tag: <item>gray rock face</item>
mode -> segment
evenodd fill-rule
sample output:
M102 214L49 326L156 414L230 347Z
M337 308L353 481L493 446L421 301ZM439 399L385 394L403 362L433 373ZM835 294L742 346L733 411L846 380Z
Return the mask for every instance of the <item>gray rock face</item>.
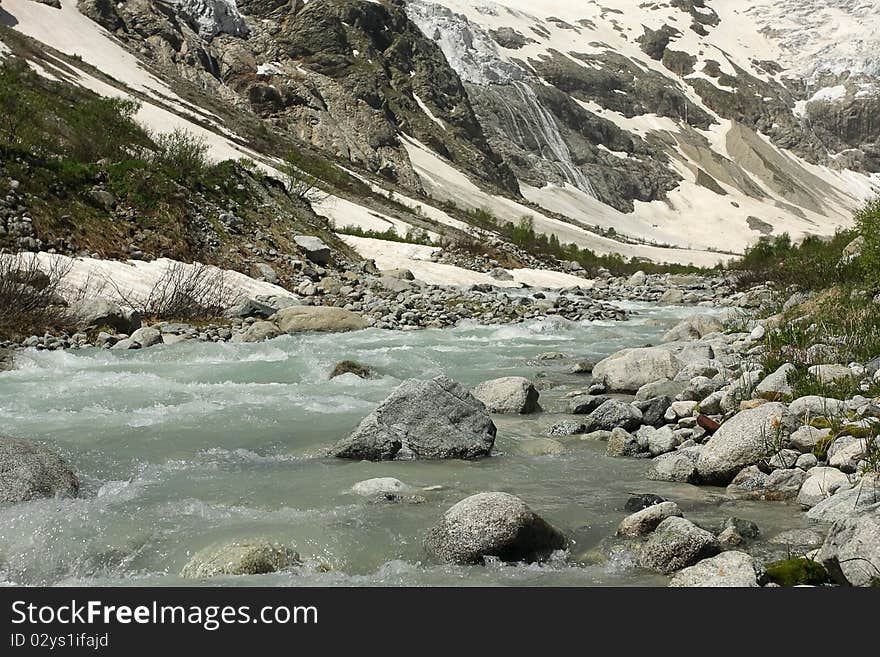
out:
M299 555L289 547L265 541L259 540L235 542L207 547L196 553L181 571L181 576L190 579L206 578L223 575L253 575L271 573L293 565L299 562Z
M490 413L509 414L529 414L541 410L538 403L539 393L531 382L523 377L504 377L481 383L474 388L473 393L474 397L483 402Z
M368 323L363 317L351 311L340 308L325 306L293 306L280 310L273 318L281 331L290 334L309 331L328 332L343 332L359 330L367 327Z
M210 40L222 33L240 37L247 36L249 31L244 19L238 11L235 0L174 0L173 4L176 6L178 12L192 23L194 28L203 39Z
M496 428L483 404L456 382L444 376L425 381L412 379L405 381L347 437L331 449L330 455L341 458L373 460L455 459L472 459L489 455L495 440Z
M464 499L446 511L437 526L430 530L425 540L425 548L443 561L454 563L482 563L486 557L494 557L506 562L524 561L528 562L539 561L548 557L552 552L566 547L566 540L563 535L530 509L521 499L503 492L491 492L477 494Z
M624 349L599 362L593 370L593 376L598 380L604 380L610 391L636 393L643 385L663 379L674 379L683 366L680 360L668 350L654 347L650 348Z
M0 503L15 503L56 496L74 497L78 494L79 484L77 476L61 456L48 448L12 438L0 437Z
M330 249L320 238L312 236L296 236L293 241L304 251L307 258L318 265L325 265L329 263L331 253Z
M661 455L651 461L651 465L646 475L649 480L685 483L696 483L697 479L696 463L700 452L692 448L688 448Z
M277 312L278 309L272 306L253 299L246 299L226 310L225 316L232 318L243 318L252 317L262 319L267 319Z
M633 406L640 410L642 414L642 424L653 427L661 427L666 423L665 414L669 409L673 402L672 398L666 396L662 396L643 401L637 401L633 402Z
M691 565L704 558L711 557L719 551L719 545L714 535L683 518L671 517L662 521L640 551L640 566L666 574L671 573Z
M648 451L655 457L673 451L679 442L671 426L667 425L659 429L647 426L643 427L638 431L637 436L639 439L644 441L647 446Z
M817 560L821 561L833 579L839 584L857 586L867 586L880 579L880 509L872 512L867 512L835 522L818 553Z
M716 556L703 560L692 566L685 568L674 575L669 584L670 587L728 587L749 588L758 586L758 565L750 555L739 551L726 551Z
M770 447L784 435L789 435L793 424L785 406L781 403L771 402L754 409L742 411L723 424L704 446L697 463L697 468L700 478L707 483L722 485L729 483L742 468L756 463L768 454Z
M588 431L606 430L610 431L616 428L621 428L628 431L637 429L642 424L642 413L631 404L619 400L611 399L605 402L589 415L586 421Z
M628 516L622 520L617 529L617 535L634 538L648 534L655 530L660 523L667 518L675 516L682 517L682 512L676 503L667 501L647 507Z
M846 473L854 473L860 460L864 457L868 443L868 439L862 439L850 436L845 436L836 439L828 449L828 462L829 466L835 467Z
M78 327L84 329L110 328L120 333L130 334L141 327L140 316L136 313L132 313L124 310L115 302L102 298L93 298L71 306L71 313L76 318Z

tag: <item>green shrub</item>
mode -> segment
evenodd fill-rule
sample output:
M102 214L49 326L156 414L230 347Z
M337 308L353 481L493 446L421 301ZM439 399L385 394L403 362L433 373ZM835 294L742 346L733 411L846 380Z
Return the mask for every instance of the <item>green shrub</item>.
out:
M174 131L154 136L155 150L153 157L153 163L164 170L169 176L182 183L192 183L205 174L209 166L207 155L208 151L208 146L204 138L177 127Z
M869 203L857 213L855 219L858 230L863 242L861 249L861 256L856 260L867 285L875 291L880 283L880 198Z

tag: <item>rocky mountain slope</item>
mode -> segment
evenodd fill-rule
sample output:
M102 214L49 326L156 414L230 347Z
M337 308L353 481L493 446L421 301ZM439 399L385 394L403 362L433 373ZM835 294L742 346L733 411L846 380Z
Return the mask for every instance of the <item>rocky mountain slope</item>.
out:
M831 235L880 184L880 136L877 43L880 38L880 12L872 3L858 0L764 1L678 0L638 3L627 0L602 0L585 3L555 0L468 3L457 0L238 0L125 0L62 0L57 7L28 0L2 0L0 21L60 54L75 55L96 71L79 70L73 81L106 95L131 94L143 103L137 118L159 132L184 124L210 140L215 158L250 157L271 171L277 164L279 136L311 149L362 178L379 198L390 194L413 213L393 216L356 192L335 192L315 206L332 226L405 232L414 226L441 235L452 228L481 236L468 217L471 210L486 208L504 222L531 217L535 230L601 253L704 265L727 259L766 234Z

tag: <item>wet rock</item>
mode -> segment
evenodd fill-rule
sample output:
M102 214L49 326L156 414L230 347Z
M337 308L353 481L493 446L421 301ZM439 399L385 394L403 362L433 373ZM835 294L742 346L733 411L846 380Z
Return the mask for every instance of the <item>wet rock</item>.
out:
M181 576L190 579L206 578L224 575L252 575L272 573L297 564L299 560L298 554L288 547L266 541L258 540L234 542L207 547L196 553L181 571Z
M829 582L829 577L825 568L819 563L810 559L799 557L769 563L766 567L767 578L773 583L783 587L802 586L819 586Z
M17 439L0 436L0 503L15 503L48 497L76 497L79 490L79 481L73 470L59 454L45 447Z
M384 493L399 493L407 491L409 487L401 481L395 478L389 477L379 477L358 482L352 486L352 492L361 496L370 497Z
M648 534L655 530L660 523L667 518L675 516L681 517L682 513L678 505L673 502L661 502L638 511L624 518L618 526L616 535L633 538Z
M267 321L257 321L250 325L243 333L239 333L233 336L232 341L244 343L255 343L273 339L282 335L282 332L275 323Z
M374 460L445 459L449 458L472 459L489 455L495 440L496 428L483 404L457 383L446 377L440 376L427 381L411 379L403 382L381 405L361 422L354 432L331 449L331 455L341 458Z
M629 431L637 429L642 423L642 413L631 404L619 400L609 399L602 404L587 417L586 422L588 431L605 430L613 431L614 429L619 428Z
M674 379L683 366L681 361L667 349L657 348L639 348L622 350L599 362L593 370L593 376L597 379L604 380L609 390L619 392L636 392L645 384L662 379Z
M568 412L577 415L586 415L591 413L597 409L609 399L608 397L592 395L580 395L569 400Z
M671 517L662 521L640 551L639 562L642 567L668 574L694 564L704 558L711 557L720 550L716 537L709 532L698 527L684 518Z
M670 587L728 587L747 588L758 587L758 579L761 574L760 569L754 558L744 552L736 551L726 551L714 557L702 560L692 566L685 568L674 575L669 584Z
M476 386L473 391L474 396L485 404L490 413L507 414L530 414L541 410L538 402L539 394L533 384L526 377L505 377L484 382Z
M696 468L696 464L700 451L692 448L686 448L659 456L651 461L651 465L646 475L649 480L685 483L696 483L698 479Z
M375 377L375 371L370 367L351 360L345 360L336 364L330 374L329 378L332 379L345 374L353 374L358 377L364 379L370 379Z
M666 500L658 495L647 493L632 495L627 501L624 507L624 510L633 513L657 504L665 502Z
M701 479L707 483L722 485L729 483L742 468L756 463L764 457L768 450L768 446L778 439L789 434L791 430L792 422L785 406L777 402L770 402L758 408L741 412L725 422L706 444L701 452L697 465L697 469Z
M551 426L546 430L546 434L551 437L565 437L582 434L586 433L586 425L582 423L573 421L562 421Z
M425 548L443 561L454 563L482 563L486 557L494 557L507 562L525 561L530 562L546 559L553 551L565 548L567 542L563 535L530 509L521 499L503 492L479 493L464 499L446 511L438 525L430 530L425 540Z
M606 450L606 455L612 457L628 457L635 456L641 452L641 448L638 439L622 428L618 427L611 431Z
M653 427L661 427L666 423L665 416L673 402L670 397L662 396L643 401L636 401L631 404L642 412L642 424Z

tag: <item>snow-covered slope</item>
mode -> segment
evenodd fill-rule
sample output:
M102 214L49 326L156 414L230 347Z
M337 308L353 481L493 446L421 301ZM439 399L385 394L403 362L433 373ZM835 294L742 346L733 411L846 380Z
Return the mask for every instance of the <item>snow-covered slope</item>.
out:
M419 0L385 4L358 0L313 0L289 3L255 0L148 0L115 4L86 0L62 0L60 10L28 0L2 0L0 17L14 28L65 53L74 54L121 84L115 85L79 69L76 82L106 95L137 93L143 102L138 118L158 132L183 126L207 138L215 158L252 157L271 170L272 159L250 148L209 108L225 102L351 163L351 172L364 172L371 187L418 211L418 221L388 214L354 198L327 197L316 208L335 225L406 234L412 224L436 238L450 228L467 231L436 202L451 202L468 209L486 208L507 222L530 216L537 230L597 251L664 261L709 264L731 257L765 234L826 235L849 223L853 210L880 188L880 101L877 48L880 43L880 8L869 0L590 0L509 0L505 1ZM203 104L179 93L178 80L197 85L212 102Z

